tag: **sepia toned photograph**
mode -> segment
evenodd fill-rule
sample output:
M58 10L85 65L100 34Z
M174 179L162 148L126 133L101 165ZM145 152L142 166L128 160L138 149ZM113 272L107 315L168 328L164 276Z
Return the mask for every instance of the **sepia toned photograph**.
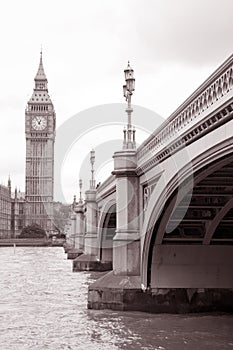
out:
M1 134L0 173L0 350L233 350L233 38L233 0L118 0L68 0L12 1L1 3L0 18L1 37L0 92Z

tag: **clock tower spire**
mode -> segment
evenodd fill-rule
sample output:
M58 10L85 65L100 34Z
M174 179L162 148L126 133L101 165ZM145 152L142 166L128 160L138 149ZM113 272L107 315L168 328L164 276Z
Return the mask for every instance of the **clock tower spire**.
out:
M37 224L43 228L49 233L53 228L53 195L54 173L54 153L55 131L56 116L53 104L48 93L47 80L44 69L41 50L39 66L37 73L34 79L35 83L32 96L28 102L25 113L26 158L26 184L25 189L26 211L26 225Z
M34 87L39 89L42 85L39 84L44 84L44 89L46 88L47 90L47 80L44 70L42 56L42 51L41 49L40 56L40 61L38 70L34 80L35 80L36 86Z

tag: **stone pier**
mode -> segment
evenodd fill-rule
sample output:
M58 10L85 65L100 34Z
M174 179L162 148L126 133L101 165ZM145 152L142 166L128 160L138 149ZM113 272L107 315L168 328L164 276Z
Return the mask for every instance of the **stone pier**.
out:
M90 159L91 163L91 168L92 176L90 182L90 189L85 192L85 216L86 218L85 231L83 243L83 254L79 256L73 260L73 271L106 271L111 269L111 264L108 262L101 262L99 258L99 251L98 226L98 206L96 200L96 189L94 177L94 168L95 154L92 150ZM84 225L83 221L79 221L83 230ZM81 215L78 216L81 218Z
M98 309L107 308L120 310L129 309L134 309L134 304L138 299L138 295L142 295L140 284L140 250L139 227L139 214L138 191L138 179L135 172L136 166L135 149L126 149L114 154L114 171L113 173L116 177L116 199L117 205L116 210L117 220L117 225L116 234L113 240L113 270L99 279L89 287L88 296L88 307ZM132 308L130 305L132 302Z

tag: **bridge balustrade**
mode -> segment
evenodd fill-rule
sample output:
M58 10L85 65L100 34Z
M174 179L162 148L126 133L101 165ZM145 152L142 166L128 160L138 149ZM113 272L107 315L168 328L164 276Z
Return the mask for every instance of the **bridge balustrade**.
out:
M216 103L224 98L227 98L233 87L233 54L229 59L212 74L189 98L165 121L137 150L137 155L138 167L150 156L156 153L167 144L177 138L181 132L189 126L193 126L193 121L198 122L204 117L204 112L208 112L212 107L216 108Z

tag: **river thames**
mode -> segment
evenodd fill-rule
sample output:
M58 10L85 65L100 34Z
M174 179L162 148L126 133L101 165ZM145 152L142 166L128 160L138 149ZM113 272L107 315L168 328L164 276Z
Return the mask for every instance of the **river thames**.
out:
M1 265L0 269L0 350L42 350L46 349L57 350L63 349L82 350L104 350L137 349L150 350L176 350L189 349L194 350L233 349L233 315L211 314L174 315L162 314L158 315L134 312L99 311L87 309L87 289L89 284L96 279L97 275L86 272L72 272L72 261L67 260L63 248L52 248L8 247L10 248L0 248Z

